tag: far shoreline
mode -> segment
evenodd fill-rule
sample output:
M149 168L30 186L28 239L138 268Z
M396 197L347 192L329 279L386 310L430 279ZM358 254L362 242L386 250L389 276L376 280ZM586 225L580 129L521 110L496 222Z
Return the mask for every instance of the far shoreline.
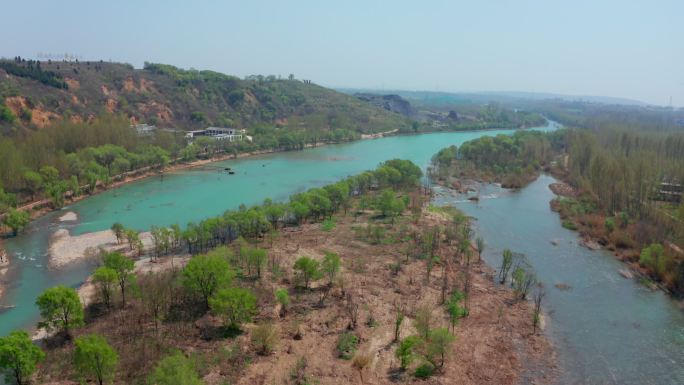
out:
M93 193L80 195L68 198L67 205L71 205L104 192L119 188L125 185L155 176L162 176L169 173L196 168L209 164L228 160L248 158L255 156L294 151L300 151L306 149L332 145L353 143L365 140L369 140L392 136L409 136L429 134L481 132L503 130L531 130L545 126L533 126L535 127L501 128L490 128L459 130L451 131L433 130L413 133L409 132L401 132L397 129L371 134L361 134L360 139L338 142L333 141L327 142L318 142L314 144L308 143L300 150L274 149L269 149L231 154L226 153L206 159L201 159L189 162L179 162L177 158L175 162L163 170L146 168L132 171L113 177L116 181L105 187L100 184ZM63 208L52 208L48 199L43 199L22 205L16 210L28 211L31 217L29 225L35 220L49 213L62 210ZM5 252L2 237L7 235L0 232L0 253ZM4 295L2 276L0 273L0 300ZM556 122L547 119L546 127ZM6 271L12 266L8 263ZM2 227L0 223L0 230L7 230Z
M80 201L107 191L113 190L128 184L155 176L160 176L168 173L200 167L209 164L228 160L239 159L262 155L295 151L301 151L305 149L334 145L353 143L365 140L378 139L391 136L412 136L428 134L481 132L503 130L532 130L543 126L533 126L535 127L501 128L488 128L447 131L437 130L418 132L399 132L398 129L372 134L361 134L360 139L338 142L332 141L328 142L306 143L302 149L296 150L290 150L281 148L261 150L231 154L226 153L206 159L201 159L189 162L177 162L161 170L157 169L151 170L147 167L142 169L130 171L113 177L116 181L103 188L100 183L92 194L82 194L72 198L68 198L68 206ZM48 198L24 204L15 209L22 211L29 211L32 221L54 211L59 211L64 208L50 208ZM0 250L4 250L2 246L2 240L0 237ZM547 120L547 125L554 121Z

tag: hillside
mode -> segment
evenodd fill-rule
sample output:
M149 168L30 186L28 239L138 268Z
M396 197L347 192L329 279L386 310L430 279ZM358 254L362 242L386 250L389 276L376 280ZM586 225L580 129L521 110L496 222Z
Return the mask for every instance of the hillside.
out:
M386 110L398 113L408 117L413 118L416 114L416 112L409 102L401 97L393 94L383 95L367 93L357 93L353 95L361 100Z
M410 125L408 120L401 116L363 102L353 97L304 81L297 80L292 76L286 80L270 76L254 76L243 79L211 71L185 70L168 65L146 63L144 69L135 69L129 64L98 62L41 62L18 59L0 60L0 126L5 133L28 128L43 128L65 118L75 122L87 121L107 113L124 115L133 123L141 122L183 129L201 128L209 125L251 127L264 124L285 127L328 129L344 128L363 133L385 131Z

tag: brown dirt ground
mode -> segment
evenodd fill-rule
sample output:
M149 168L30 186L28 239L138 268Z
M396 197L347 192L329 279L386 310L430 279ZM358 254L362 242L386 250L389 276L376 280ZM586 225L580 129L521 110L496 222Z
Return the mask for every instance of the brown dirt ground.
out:
M299 231L287 232L276 241L270 253L277 256L282 266L291 266L297 257L303 255L321 259L326 251L337 252L343 259L344 287L362 303L357 334L360 338L359 351L370 353L374 359L363 375L364 384L406 383L416 381L410 375L392 379L389 375L397 370L398 362L394 355L396 345L392 345L394 316L393 303L400 302L405 303L410 313L417 305L428 304L434 305L434 314L439 326L448 326L448 320L439 303L441 290L441 267L434 267L429 285L425 281L425 263L417 259L405 265L396 277L390 272L389 265L402 256L404 244L382 245L371 245L356 239L351 227L355 225L352 219L347 217L340 220L335 230L329 233L319 230L319 225L306 225ZM552 347L543 335L532 335L531 316L532 312L531 303L515 302L510 291L493 283L491 268L479 263L472 268L473 280L470 316L460 322L456 329L457 341L452 355L445 365L444 372L424 382L434 384L515 384L520 382L541 384L551 382L556 372L555 354ZM307 372L321 384L344 384L361 382L359 374L348 361L337 358L336 347L338 336L346 330L349 323L343 304L341 289L333 289L323 307L313 306L301 312L296 311L297 306L278 322L281 329L287 329L294 321L300 323L303 336L302 340L295 340L281 330L281 344L273 355L253 361L239 380L238 384L260 384L285 383L293 366L300 357L307 358ZM414 333L410 314L402 325L402 338ZM301 294L300 301L314 303L318 301L319 295L315 287L310 294ZM442 220L434 216L423 218L420 226L434 225ZM459 267L449 278L450 282L460 283L463 267ZM371 312L377 323L376 327L367 327L366 322Z
M401 327L401 339L414 333L411 318L415 307L427 304L434 305L435 327L446 327L448 322L443 307L439 305L443 269L439 266L434 267L428 284L424 261L415 259L405 262L406 242L399 241L373 245L362 240L363 231L353 230L366 224L368 217L338 216L336 228L330 232L322 231L319 223L283 229L270 245L266 239L259 246L268 248L269 264L282 265L282 275L275 277L269 268L257 281L241 280L240 285L251 286L258 298L259 313L251 324L243 325L244 334L235 337L202 339L202 331L220 324L217 319L209 315L192 322L164 322L157 337L150 339L153 332L152 323L134 302L125 309L102 316L77 331L77 335L95 332L104 335L120 354L120 366L139 374L149 372L161 355L171 347L179 348L187 354L201 354L209 363L200 371L206 384L215 385L226 383L249 384L292 384L291 371L301 357L307 359L305 374L317 384L379 384L402 383L447 384L548 384L556 378L557 368L554 349L543 334L532 334L532 303L513 301L513 293L493 282L491 269L480 263L471 264L472 286L469 317L461 320L455 331L457 339L441 373L427 380L417 380L409 374L398 371L398 362L394 355L396 344L392 344L395 302L403 303L409 313ZM342 258L341 279L327 292L325 278L315 282L310 290L294 289L294 274L291 267L296 259L303 254L320 260L327 251L337 252ZM349 320L344 305L344 292L351 293L360 307L359 324L355 332L360 340L359 350L373 357L370 365L360 374L349 361L337 357L336 347L338 336L348 330ZM37 377L42 383L73 384L74 375L70 366L71 346L51 350ZM250 343L250 332L258 322L272 321L279 332L280 340L273 353L267 356L257 355ZM393 227L387 226L387 239L401 239L400 234L442 223L446 220L436 214L424 214L416 225L406 216L401 217ZM275 288L287 288L293 301L282 315L272 296ZM447 277L451 286L461 287L464 266L456 266ZM165 257L158 262L138 266L138 270L163 270L171 265ZM402 270L395 276L388 266L402 260ZM439 255L453 255L452 246L441 246ZM119 372L116 383L132 382L135 377L124 378ZM176 258L175 268L179 268L187 258ZM376 323L373 327L366 324L371 313ZM80 293L85 297L93 296L85 287ZM301 339L294 339L298 328Z

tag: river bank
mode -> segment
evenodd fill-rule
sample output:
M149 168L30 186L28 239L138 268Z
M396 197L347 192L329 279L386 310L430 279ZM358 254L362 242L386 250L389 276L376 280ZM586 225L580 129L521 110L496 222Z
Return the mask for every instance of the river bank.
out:
M162 176L166 172L173 172L196 168L212 163L234 159L241 159L256 156L277 153L297 151L324 146L356 142L362 140L377 139L390 136L412 136L441 133L456 133L491 132L509 129L493 128L449 131L434 130L416 133L406 132L401 132L397 129L371 134L361 134L360 139L341 142L328 142L306 143L300 150L291 150L282 148L251 151L234 154L223 153L206 159L200 159L185 163L178 158L169 166L161 170L150 167L131 171L112 177L113 182L106 186L98 183L93 193L66 197L69 205L101 193L110 190L138 181L155 176ZM21 205L17 210L29 211L32 219L36 219L48 213L59 209L49 208L50 200L43 199ZM540 127L521 127L510 130L532 130ZM557 124L549 121L551 125Z
M565 173L555 172L554 176L562 182L550 184L549 188L558 196L549 203L552 210L557 213L564 227L577 232L580 236L582 245L592 250L607 250L618 260L624 264L627 269L620 269L619 274L626 279L634 279L650 289L655 290L661 290L671 296L675 294L671 289L669 280L658 280L654 278L651 271L640 263L640 256L642 249L641 235L653 231L648 227L653 225L646 223L638 223L627 218L623 220L619 216L609 217L600 210L577 209L576 207L587 207L591 205L592 198L570 184ZM684 252L676 245L665 241L663 245L665 253L679 258L684 257Z
M59 269L71 264L86 262L96 263L101 249L108 252L117 251L124 253L133 253L129 246L124 242L119 242L112 230L106 230L81 234L73 236L65 229L58 229L51 237L48 251L49 253L49 267L53 269ZM153 242L150 232L140 232L138 236L143 245L143 250L148 250L152 248Z
M205 159L199 159L188 162L184 162L178 159L172 164L162 169L157 169L150 167L146 167L142 169L130 171L123 174L112 177L113 182L106 186L99 182L96 187L95 191L89 194L70 195L66 197L66 204L72 204L107 191L138 181L155 176L163 177L164 173L168 173L201 167L208 164L233 159L241 159L256 156L277 153L295 151L323 146L354 142L352 140L347 142L326 142L308 143L304 144L303 148L298 150L281 149L268 149L244 152L235 154L226 153L215 155ZM23 204L16 209L22 211L29 211L32 220L36 219L52 211L61 210L61 208L55 208L49 207L51 203L49 199L43 199ZM395 129L390 131L366 135L364 133L359 140L375 139L394 134L399 130ZM3 227L0 223L0 231Z

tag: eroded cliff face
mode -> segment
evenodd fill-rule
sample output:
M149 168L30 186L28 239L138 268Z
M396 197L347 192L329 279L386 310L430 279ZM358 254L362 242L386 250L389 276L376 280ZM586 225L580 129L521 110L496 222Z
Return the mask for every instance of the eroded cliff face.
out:
M359 99L389 111L397 113L412 118L416 116L416 112L410 103L399 95L393 94L382 95L365 93L358 93L354 95Z

